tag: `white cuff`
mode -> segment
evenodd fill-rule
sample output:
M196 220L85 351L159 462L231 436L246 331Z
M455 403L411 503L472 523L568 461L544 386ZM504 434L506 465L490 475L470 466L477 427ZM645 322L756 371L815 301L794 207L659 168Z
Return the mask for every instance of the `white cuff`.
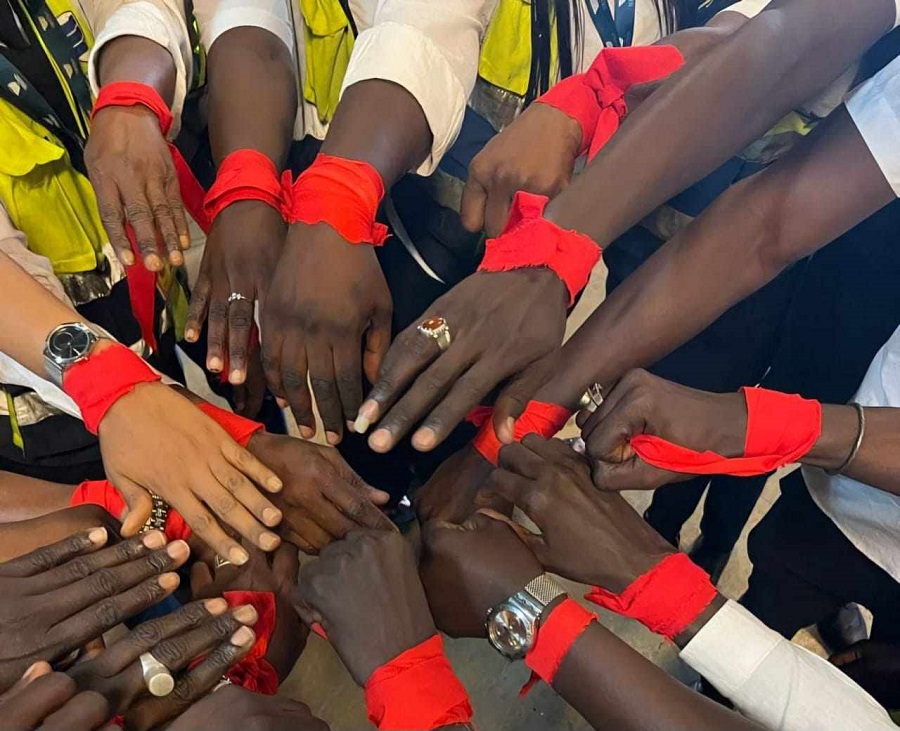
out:
M255 7L223 2L212 16L201 27L201 43L208 51L219 37L229 30L240 27L258 27L271 33L281 40L288 48L292 58L296 56L296 47L293 30L290 22L290 18L277 11L280 5L270 8Z
M720 13L729 12L736 12L748 18L753 18L761 12L770 4L771 0L739 0L739 1L721 10Z

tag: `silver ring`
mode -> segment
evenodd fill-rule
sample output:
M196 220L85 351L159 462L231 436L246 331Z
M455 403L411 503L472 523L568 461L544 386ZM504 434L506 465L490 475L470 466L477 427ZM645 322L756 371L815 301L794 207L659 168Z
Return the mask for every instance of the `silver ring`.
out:
M234 682L227 677L223 676L220 681L216 684L210 692L211 694L216 692L225 686L232 685Z
M581 397L580 406L583 409L593 413L596 409L600 407L603 402L603 396L602 387L598 384L595 383L589 387L585 394Z
M228 298L227 302L229 305L235 302L240 301L250 301L249 298L237 292L232 292Z
M216 554L213 563L216 570L220 569L224 567L233 565L232 561L225 558L218 554Z
M440 316L427 319L419 324L417 328L419 332L435 341L442 352L446 351L452 341L450 330L446 320Z
M162 663L153 656L151 652L146 652L140 655L140 661L143 679L149 692L156 697L164 697L171 693L175 685L174 679L169 669Z

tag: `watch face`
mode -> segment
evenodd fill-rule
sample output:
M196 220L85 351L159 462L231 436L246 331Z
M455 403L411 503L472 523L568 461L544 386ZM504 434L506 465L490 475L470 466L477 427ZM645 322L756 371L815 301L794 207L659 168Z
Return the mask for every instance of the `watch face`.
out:
M48 344L49 354L56 360L65 362L78 358L86 354L93 340L90 332L84 328L72 327L66 327L53 334Z
M534 634L534 628L532 620L513 608L505 607L499 609L491 615L488 624L489 639L498 650L509 657L521 657L531 646Z

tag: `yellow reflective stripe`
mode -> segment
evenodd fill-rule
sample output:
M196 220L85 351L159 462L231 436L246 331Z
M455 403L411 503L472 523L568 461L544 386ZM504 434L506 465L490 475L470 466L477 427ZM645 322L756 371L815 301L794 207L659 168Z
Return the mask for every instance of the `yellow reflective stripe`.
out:
M13 397L7 391L6 397L12 436L13 444L20 449L24 451L24 443L19 426Z

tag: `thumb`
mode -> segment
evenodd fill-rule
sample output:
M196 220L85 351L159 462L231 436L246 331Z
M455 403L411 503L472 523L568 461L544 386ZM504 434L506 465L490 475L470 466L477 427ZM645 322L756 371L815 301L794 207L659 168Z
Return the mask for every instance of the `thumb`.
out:
M484 228L487 191L478 178L477 172L470 166L469 174L463 190L460 206L460 218L463 225L469 232L479 232Z
M651 490L676 481L689 479L691 475L684 475L660 469L648 464L635 455L621 462L607 462L599 460L592 461L592 480L597 488L608 491L639 490Z
M510 383L503 390L494 404L493 424L496 435L502 444L511 444L514 440L515 421L525 410L528 404L540 388L548 381L553 369L554 358L548 356L530 365L526 370L514 377Z
M126 538L138 534L150 518L153 503L149 492L141 486L124 476L119 476L110 480L119 491L124 499L127 506L120 518L122 523L121 536Z
M299 573L299 558L298 549L290 543L282 543L278 548L272 561L272 572L275 578L279 591L282 592L296 584Z
M491 520L509 527L542 564L544 563L542 557L546 550L546 544L541 536L530 531L522 525L516 522L509 517L490 508L480 508L467 522L467 527L470 523L476 527L486 528Z
M366 379L373 384L377 381L378 374L383 360L389 349L391 343L392 309L388 307L378 309L374 314L372 322L366 333L365 342L365 350L363 358L363 366Z

